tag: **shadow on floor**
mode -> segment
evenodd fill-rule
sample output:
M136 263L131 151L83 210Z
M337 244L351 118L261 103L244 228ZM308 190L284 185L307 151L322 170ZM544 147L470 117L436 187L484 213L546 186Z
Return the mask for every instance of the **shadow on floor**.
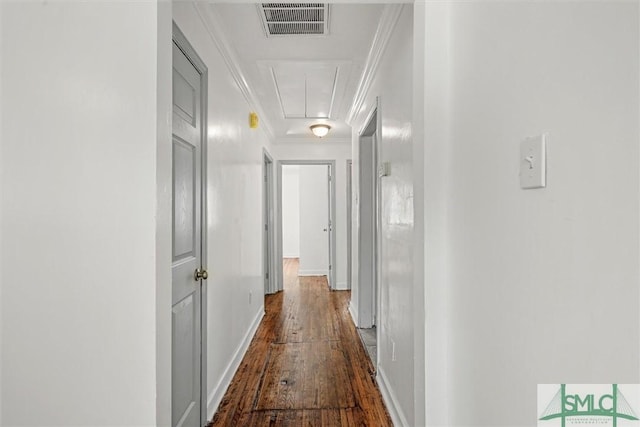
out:
M377 368L377 341L376 328L375 326L371 328L358 328L358 333L362 342L365 347L375 369Z

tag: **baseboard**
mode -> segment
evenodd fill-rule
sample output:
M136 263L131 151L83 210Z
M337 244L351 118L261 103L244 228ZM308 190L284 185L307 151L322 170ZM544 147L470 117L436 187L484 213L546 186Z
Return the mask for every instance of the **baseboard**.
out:
M208 396L207 403L207 419L211 420L234 376L259 326L264 315L264 306L254 319L250 327L244 336L242 341L236 350L221 379Z
M395 395L389 385L389 382L382 368L378 364L376 379L385 404L390 415L394 426L399 427L408 427L409 425Z
M284 258L289 259L298 259L299 257L299 255L283 255L283 260Z
M328 271L326 270L299 270L298 272L298 276L328 276Z
M349 290L347 282L337 282L335 289L336 290Z
M356 327L358 326L358 320L357 311L354 307L351 301L350 302L348 308L348 310Z

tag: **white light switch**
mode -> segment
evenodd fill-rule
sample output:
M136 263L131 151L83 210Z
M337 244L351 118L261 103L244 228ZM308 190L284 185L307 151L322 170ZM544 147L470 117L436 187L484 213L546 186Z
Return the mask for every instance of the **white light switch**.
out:
M532 138L528 138L521 142L520 151L520 185L522 189L529 189L542 188L546 187L546 139L545 135L540 135Z

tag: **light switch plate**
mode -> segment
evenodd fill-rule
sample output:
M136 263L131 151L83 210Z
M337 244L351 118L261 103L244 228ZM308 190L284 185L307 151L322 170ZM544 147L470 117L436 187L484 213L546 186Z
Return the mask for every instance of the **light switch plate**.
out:
M542 188L546 187L546 134L534 137L528 138L521 142L520 151L520 185L522 189L529 189Z

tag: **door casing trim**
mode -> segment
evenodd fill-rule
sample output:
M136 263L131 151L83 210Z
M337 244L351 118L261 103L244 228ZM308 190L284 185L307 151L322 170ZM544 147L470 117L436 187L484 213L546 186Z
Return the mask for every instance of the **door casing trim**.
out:
M329 260L332 267L329 273L330 275L329 279L331 286L331 290L335 290L336 286L336 236L335 232L336 226L336 197L335 188L336 160L277 160L277 222L276 255L278 260L282 260L283 256L283 245L282 232L283 228L282 221L282 166L287 165L327 165L331 167L332 178L330 182L331 203L330 218L332 226L330 231L331 235L331 239L330 256ZM283 267L281 262L278 268L277 289L279 291L283 290Z
M358 191L359 202L357 208L357 233L358 247L357 251L358 287L358 327L367 328L381 324L380 301L380 246L381 226L380 222L381 212L380 188L377 169L380 162L381 150L381 118L380 97L376 97L376 101L369 112L357 136L358 146ZM371 176L365 176L363 153L365 145L369 146L372 156L367 162L371 161L370 168ZM369 256L363 252L363 238L369 238L373 244L372 251ZM373 192L365 195L363 191L363 184L365 180L373 180ZM366 211L362 204L366 197L372 197L370 211ZM363 215L373 215L373 217L368 217L371 221L370 227L363 229ZM377 328L378 339L379 343L380 328Z
M269 212L264 212L267 207L267 198L272 212L275 214L273 195L274 191L273 180L273 171L274 159L267 150L263 147L263 174L268 181L264 184L263 188L268 188L263 197L263 222L265 220L268 228L266 235L266 242L263 241L263 249L268 248L270 255L267 261L267 265L263 265L263 279L268 270L270 274L265 289L265 294L272 294L278 291L276 278L277 274L277 266L275 262L274 240L274 224L273 217L269 215ZM265 165L268 163L272 166L270 168Z
M352 236L353 228L353 179L352 175L353 171L353 163L352 159L346 159L346 200L347 208L346 206L347 214L346 222L347 242L347 289L351 291L352 285L352 274L353 264L352 260L353 248Z

